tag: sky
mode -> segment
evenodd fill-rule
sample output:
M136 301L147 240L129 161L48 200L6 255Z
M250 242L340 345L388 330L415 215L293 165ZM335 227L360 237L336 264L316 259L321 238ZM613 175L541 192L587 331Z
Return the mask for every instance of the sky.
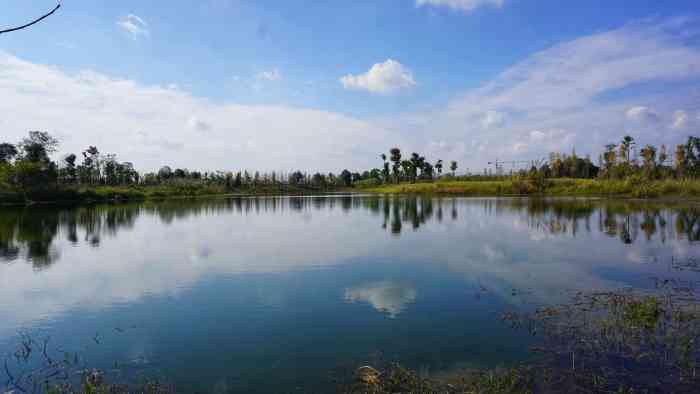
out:
M551 151L589 153L595 161L605 144L618 142L628 133L640 144L674 145L700 132L700 4L695 0L389 0L322 1L216 0L154 2L136 1L64 0L59 12L29 29L0 35L0 141L17 142L30 130L46 130L61 139L59 156L94 145L145 172L167 165L202 170L269 170L338 171L346 168L358 170L381 166L380 154L397 145L406 155L418 151L429 160L457 160L461 172L481 172L491 161L528 161L546 158ZM0 28L15 26L36 18L56 6L53 0L7 0L0 16Z

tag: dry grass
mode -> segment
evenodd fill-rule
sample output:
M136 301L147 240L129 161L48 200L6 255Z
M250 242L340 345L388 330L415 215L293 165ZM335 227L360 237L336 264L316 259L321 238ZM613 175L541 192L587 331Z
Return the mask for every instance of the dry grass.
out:
M482 181L473 180L465 181L441 181L426 183L407 183L387 185L365 189L370 192L386 194L423 194L446 195L477 196L541 195L558 196L593 196L639 198L672 197L682 197L687 198L700 197L700 180L667 180L647 181L635 178L623 180L573 179L550 179L539 185L528 179L509 179Z

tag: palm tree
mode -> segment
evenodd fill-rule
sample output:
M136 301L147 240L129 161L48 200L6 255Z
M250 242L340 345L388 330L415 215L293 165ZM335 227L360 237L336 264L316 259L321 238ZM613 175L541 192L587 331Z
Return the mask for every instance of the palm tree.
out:
M675 152L675 164L678 178L683 178L685 168L687 163L686 146L682 144L677 145Z
M389 165L387 162L387 158L386 154L382 153L381 156L383 163L383 169L382 171L385 184L388 180L389 176Z
M402 160L400 164L403 171L405 177L410 178L412 178L412 174L415 170L414 166L410 160Z
M635 144L634 138L628 135L623 138L623 139L620 145L620 154L621 158L625 161L625 163L629 165L631 160L630 153L631 149Z
M393 164L393 171L395 178L395 179L398 184L399 176L398 178L399 172L401 159L402 157L401 152L399 148L392 148L390 151L390 159Z
M418 169L420 169L420 156L417 152L413 152L411 156L410 162L412 166L411 176L414 182L418 175Z
M457 168L458 168L458 163L455 161L451 161L450 165L450 169L452 172L453 177L455 176Z
M417 161L417 168L421 170L421 178L423 178L426 173L425 169L426 167L426 161L425 157L421 156L420 155ZM418 176L416 172L416 177Z
M604 160L604 164L606 171L610 172L615 165L617 160L616 145L614 144L607 144L605 152L603 156Z
M438 173L438 177L439 176L442 174L443 164L443 160L439 159L434 166L436 169Z
M654 169L656 165L656 160L657 148L651 145L646 145L646 147L642 148L640 153L642 155L645 174L647 177L651 177L653 175Z

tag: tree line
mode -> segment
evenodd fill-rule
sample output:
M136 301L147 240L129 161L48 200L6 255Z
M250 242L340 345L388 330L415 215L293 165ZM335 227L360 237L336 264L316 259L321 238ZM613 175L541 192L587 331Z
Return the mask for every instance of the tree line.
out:
M31 131L18 143L0 142L0 189L22 191L25 195L32 190L61 187L104 186L214 185L229 191L248 189L291 186L300 189L327 190L358 185L371 185L406 182L430 182L441 178L462 179L481 179L495 175L485 168L483 175L457 176L458 162L452 161L448 164L439 159L432 162L416 151L405 157L398 146L380 155L381 167L354 173L346 169L338 173L278 172L242 171L200 171L164 166L155 172L139 173L131 162L119 161L116 155L102 152L95 146L89 146L78 154L67 154L55 162L50 156L58 151L59 141L45 131ZM664 144L659 147L647 144L638 150L634 137L626 136L619 143L606 145L595 165L589 156L579 157L575 150L570 154L552 152L547 160L533 161L527 170L519 170L514 175L536 176L543 178L582 178L623 179L638 175L646 179L673 179L696 178L700 176L700 138L691 136L686 143L677 145L672 153ZM504 175L496 162L496 176Z
M290 172L280 171L265 172L244 170L238 171L202 171L164 166L155 172L139 173L131 162L119 161L116 155L102 152L95 146L90 146L78 154L67 154L55 162L50 156L58 151L59 141L48 132L40 131L30 131L27 137L15 144L7 142L0 143L0 189L18 190L26 194L32 190L62 187L102 186L212 185L221 187L228 191L260 187L291 186L296 188L329 189L351 186L357 182L371 178L372 174L369 170L362 173L345 170L337 174L331 173L309 173L298 170Z
M612 144L606 145L604 153L600 155L601 169L601 176L607 178L625 178L636 174L641 175L648 179L663 179L674 178L678 179L689 178L697 178L700 174L700 137L689 136L686 143L677 145L672 156L665 144L658 147L648 144L641 148L637 154L637 144L633 137L625 136L619 144Z
M637 141L627 134L619 143L608 144L598 158L597 165L593 163L590 156L581 157L577 155L575 150L570 154L555 152L550 153L548 160L532 161L528 170L520 170L515 175L523 175L538 176L546 178L625 179L632 177L639 177L649 180L672 179L688 179L700 177L700 137L689 136L687 142L683 144L678 144L672 153L665 145L658 146L647 144L638 149ZM484 170L484 175L493 175L490 171Z
M423 156L418 153L414 152L407 158L403 158L400 148L392 148L389 153L389 156L382 154L380 156L383 162L383 166L381 170L373 170L376 179L380 179L387 184L392 181L398 183L402 181L433 180L443 175L444 163L440 158L433 165ZM456 161L451 161L449 167L452 176L455 175L458 165Z

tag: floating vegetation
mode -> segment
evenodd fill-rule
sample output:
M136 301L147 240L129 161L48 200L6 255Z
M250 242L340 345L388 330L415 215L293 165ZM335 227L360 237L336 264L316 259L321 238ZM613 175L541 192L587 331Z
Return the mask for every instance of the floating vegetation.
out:
M629 290L598 293L578 293L565 305L543 307L528 313L505 312L500 318L515 330L524 330L535 338L535 345L531 347L533 361L517 367L485 370L457 370L428 378L394 363L376 370L371 367L363 367L357 371L353 383L344 385L338 391L344 393L598 393L697 393L700 386L700 299L695 283L656 279L654 290L645 292Z
M88 367L88 361L78 352L65 351L58 347L52 347L51 337L42 336L40 332L21 331L15 351L4 356L1 361L2 367L0 382L0 393L9 394L31 393L64 394L84 393L89 394L126 394L130 393L159 394L176 393L174 386L150 377L139 379L139 383L132 383L133 379L127 379L119 363L115 362L112 368L108 372ZM98 333L92 340L99 346Z
M674 258L671 264L672 268L677 271L683 271L700 272L700 260L693 257L688 257L683 259Z
M435 378L426 378L413 370L405 368L398 364L391 364L379 371L367 366L358 369L353 382L340 385L337 392L344 394L357 394L361 393L372 394L395 393L490 393L532 393L535 385L531 371L525 367L506 369L482 370L463 370ZM367 375L368 367L373 371L368 380Z
M425 393L697 393L700 386L700 295L698 283L673 279L655 279L650 290L628 290L576 294L566 304L541 307L526 313L504 312L500 319L516 331L524 331L536 339L530 349L534 356L529 362L512 368L478 369L461 369L430 375L376 358L372 364L350 369L334 379L338 383L336 391L343 394ZM65 394L80 393L144 393L163 394L176 392L174 386L151 379L139 384L123 384L124 376L87 368L79 354L49 349L50 339L22 333L16 352L4 359L5 386L0 392ZM32 366L21 371L10 369L7 362Z

